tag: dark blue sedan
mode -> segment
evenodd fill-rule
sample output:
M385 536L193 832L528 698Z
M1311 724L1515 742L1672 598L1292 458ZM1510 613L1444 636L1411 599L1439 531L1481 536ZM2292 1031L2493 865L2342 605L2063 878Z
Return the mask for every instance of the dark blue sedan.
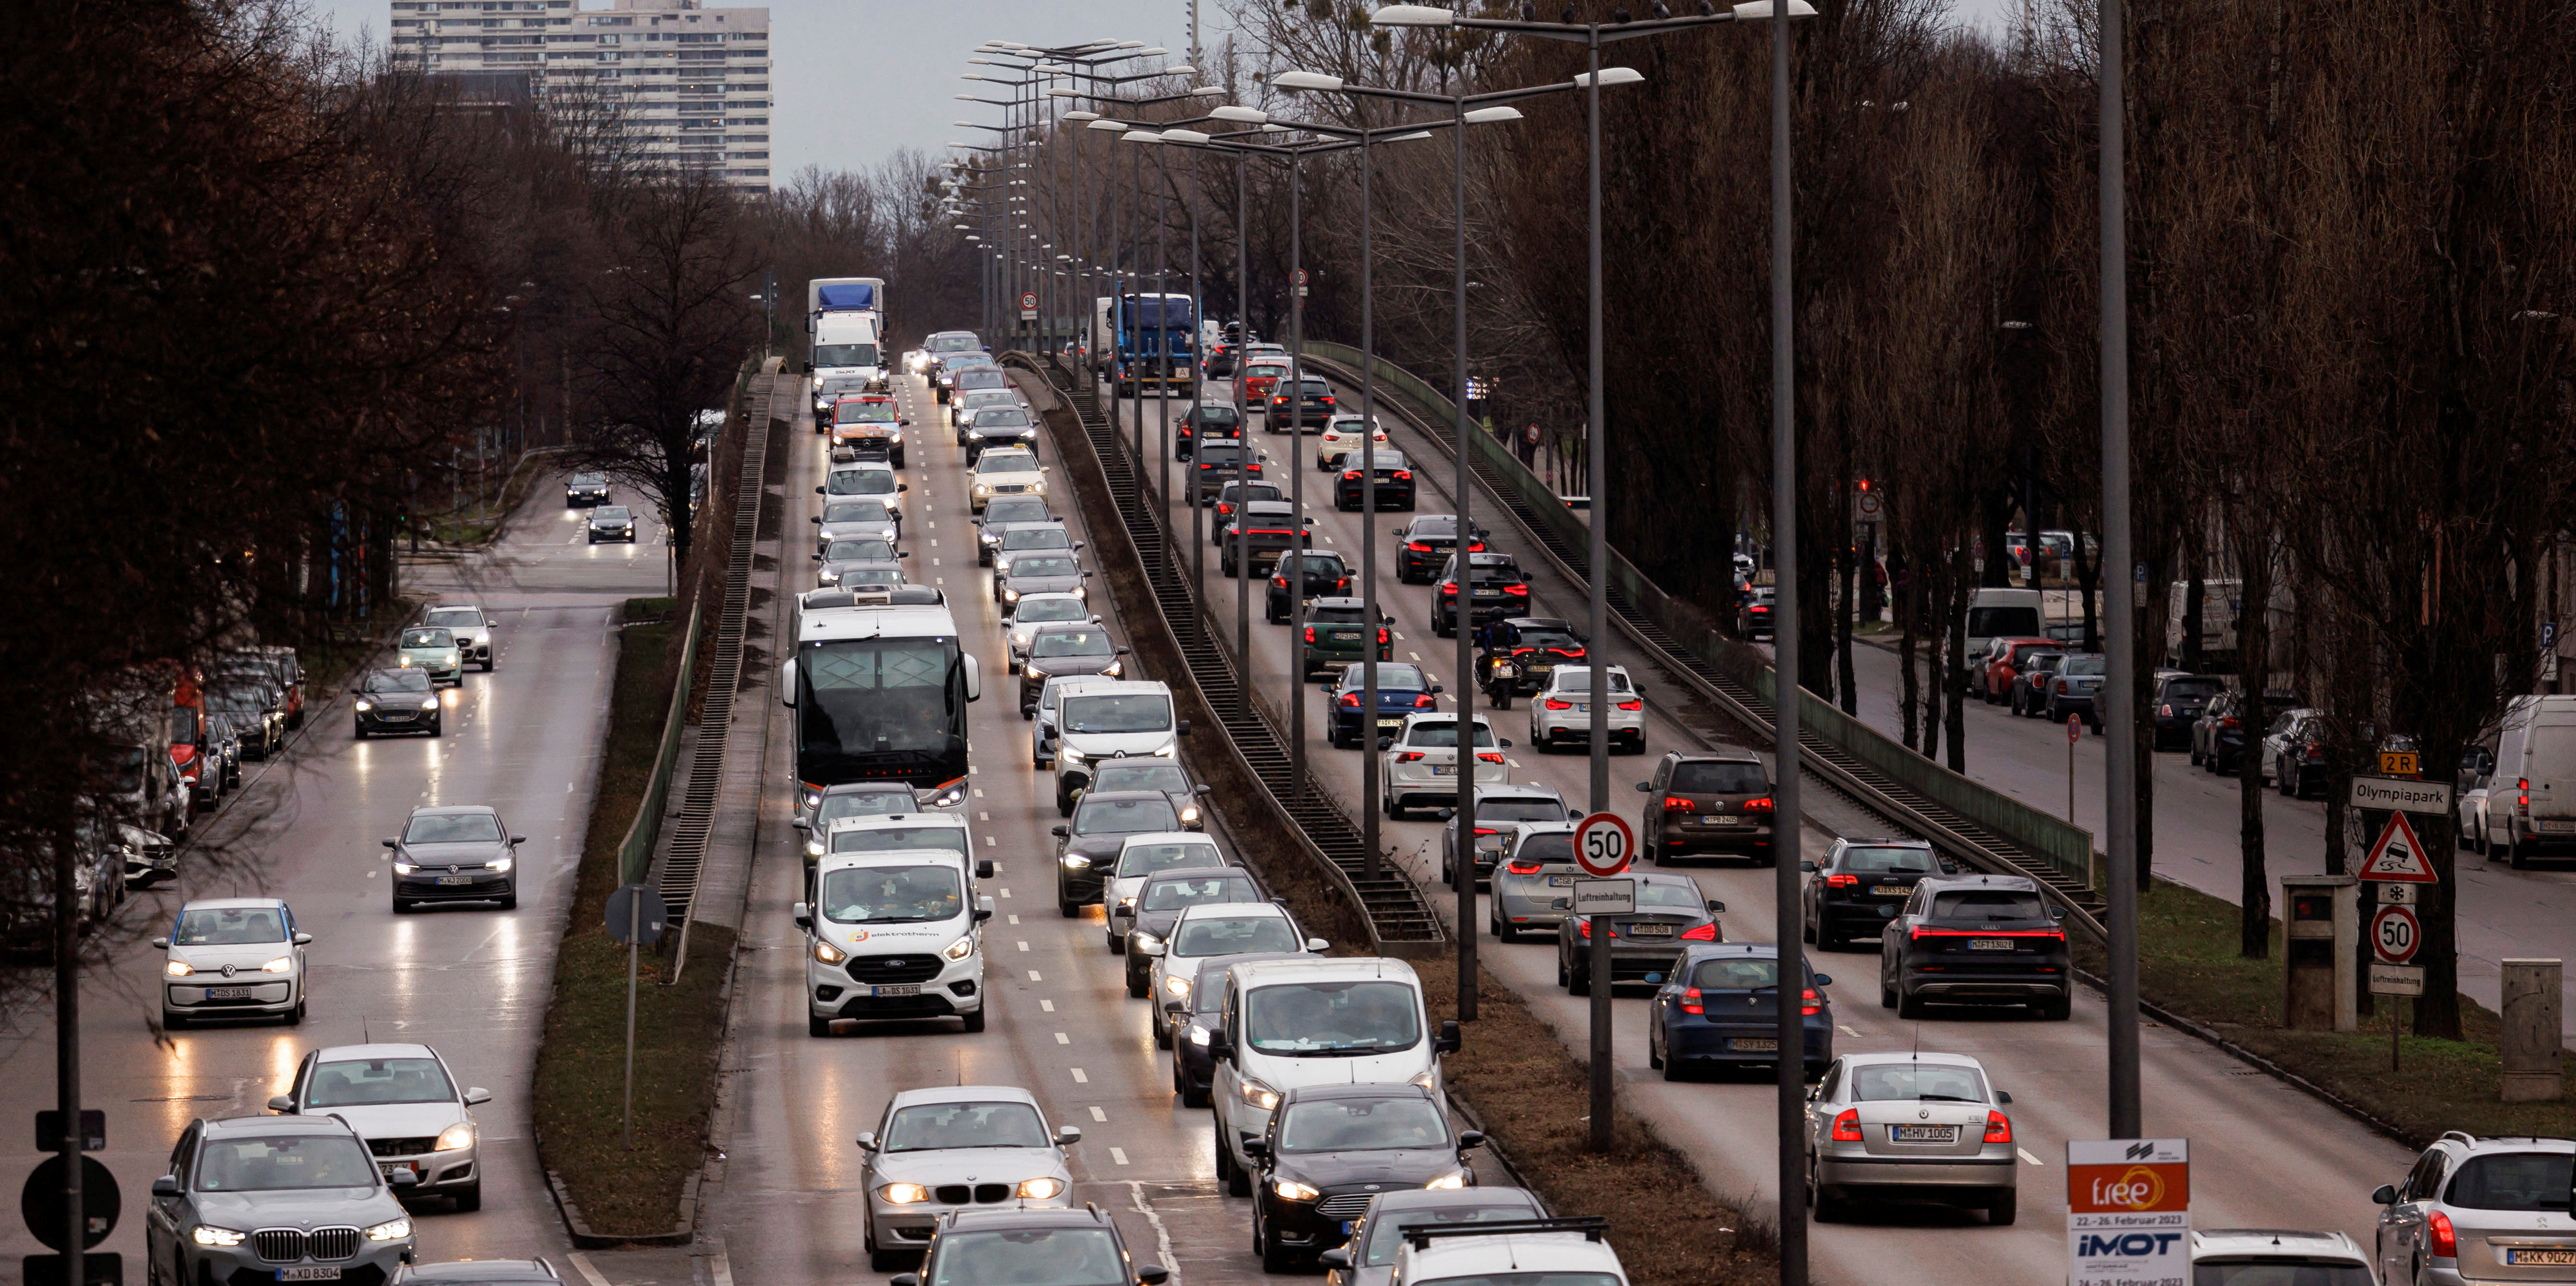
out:
M1686 948L1677 958L1672 972L1661 977L1650 1011L1647 1039L1650 1066L1662 1070L1665 1080L1678 1080L1695 1067L1727 1065L1774 1066L1778 1063L1777 1018L1779 961L1776 943L1720 943ZM1833 1018L1823 990L1832 978L1816 973L1801 954L1805 1079L1815 1082L1833 1059Z
M1382 662L1376 667L1379 699L1375 726L1363 738L1363 667L1356 664L1346 666L1327 696L1327 738L1338 748L1357 748L1373 744L1377 735L1392 735L1408 714L1435 709L1441 685L1430 683L1418 665Z

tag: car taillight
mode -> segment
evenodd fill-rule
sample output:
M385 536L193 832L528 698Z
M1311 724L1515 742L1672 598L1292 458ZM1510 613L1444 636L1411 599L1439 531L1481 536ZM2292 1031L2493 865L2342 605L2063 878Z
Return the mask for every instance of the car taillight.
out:
M1587 918L1579 922L1580 936L1588 940L1592 937L1592 921ZM1607 936L1614 939L1618 936L1615 926L1611 926L1606 929Z
M1663 810L1669 813L1674 812L1689 813L1697 810L1694 802L1688 798L1676 796L1667 796L1663 801Z
M1344 472L1341 476L1344 480L1358 480L1362 477L1358 470L1349 470Z
M1415 708L1436 708L1436 701L1432 694L1425 692L1417 695L1415 702Z
M2450 1218L2444 1213L2437 1211L2429 1215L2427 1228L2430 1254L2438 1258L2457 1258L2457 1244L2455 1228Z
M1700 1015L1704 1014L1703 997L1701 991L1696 987L1685 990L1681 1000L1681 1011L1687 1014Z
M1440 588L1440 592L1444 594L1454 594L1457 590L1457 584L1454 582L1444 582Z
M1392 479L1400 481L1411 481L1413 476L1410 470L1399 470L1392 473Z
M2516 806L2518 815L2527 817L2529 812L2528 779L2523 777L2517 781L2517 799Z
M1990 1110L1986 1125L1986 1130L1982 1141L1986 1143L2003 1143L2008 1144L2013 1141L2011 1127L2008 1119L2000 1111Z
M1470 544L1469 548L1469 552L1483 552L1487 549L1479 540Z
M1843 1142L1862 1142L1863 1138L1856 1109L1846 1109L1834 1119L1829 1137L1830 1141Z
M1473 834L1477 836L1490 836L1499 833L1496 829L1479 827L1474 829Z
M1324 394L1321 398L1321 403L1326 406L1330 406L1335 404L1335 400L1333 396Z
M1409 763L1419 761L1425 757L1424 752L1402 752L1397 759L1398 763Z
M1859 877L1853 874L1845 873L1838 873L1825 876L1825 883L1830 887L1853 887L1859 885Z
M1551 710L1566 710L1572 708L1572 703L1558 698L1548 698L1545 703L1545 708Z
M1431 552L1431 547L1426 543L1418 541L1409 541L1404 547L1406 552L1423 553Z
M1316 641L1315 634L1315 630L1313 626L1308 626L1303 630L1305 643L1311 644Z
M1507 864L1506 869L1509 873L1525 875L1538 873L1541 869L1541 864L1533 859L1525 862L1517 859Z
M1288 578L1284 574L1272 577L1272 585L1277 588L1284 589L1288 587Z
M1717 940L1717 925L1712 921L1686 931L1681 935L1683 939L1688 940L1713 942Z
M2236 728L2241 726L2240 720L2233 717L2229 717L2221 720L2219 726L2222 728Z
M1642 699L1624 701L1617 703L1617 709L1629 712L1637 712L1642 710Z
M1811 988L1802 990L1802 1002L1801 1012L1803 1016L1815 1016L1819 1014L1821 1009L1817 992Z
M1357 692L1343 694L1338 700L1339 705L1355 708L1360 705L1360 697Z
M1744 812L1770 812L1774 810L1774 804L1772 799L1767 797L1745 801L1741 806Z
M1378 631L1378 642L1382 645L1389 644L1391 640L1390 630L1386 627L1381 627Z
M1505 762L1503 754L1498 751L1477 752L1477 757L1480 761L1499 765Z
M1526 584L1511 584L1503 587L1505 593L1520 596L1527 596L1529 592Z
M2323 751L2321 743L2311 742L2305 746L2304 753L2305 757L2318 757L2322 755Z

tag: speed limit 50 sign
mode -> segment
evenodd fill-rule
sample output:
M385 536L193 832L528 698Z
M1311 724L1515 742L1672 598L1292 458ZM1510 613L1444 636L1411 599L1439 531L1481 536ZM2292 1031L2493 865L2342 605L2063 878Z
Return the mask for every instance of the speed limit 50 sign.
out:
M2421 927L2413 907L2398 905L2383 905L2373 916L2370 933L2373 950L2378 960L2391 964L2409 964L2420 945Z
M1609 812L1598 812L1587 815L1578 823L1574 837L1577 862L1587 874L1600 878L1616 876L1627 870L1636 847L1634 831L1627 819Z

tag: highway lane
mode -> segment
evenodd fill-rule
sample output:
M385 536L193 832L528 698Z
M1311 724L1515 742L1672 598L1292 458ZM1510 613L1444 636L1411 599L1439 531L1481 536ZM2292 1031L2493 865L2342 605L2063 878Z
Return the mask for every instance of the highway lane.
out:
M789 920L801 872L787 818L792 786L787 710L774 719L764 781L764 833L752 884L733 1027L726 1176L711 1217L733 1280L823 1283L864 1272L857 1133L875 1128L887 1100L897 1089L961 1083L1017 1085L1036 1093L1051 1121L1085 1132L1071 1151L1076 1197L1112 1212L1139 1260L1171 1263L1192 1286L1221 1286L1262 1276L1249 1248L1249 1204L1218 1195L1206 1113L1180 1108L1146 1025L1145 1002L1127 998L1116 958L1105 952L1100 908L1067 920L1052 905L1053 827L1059 823L1047 780L1031 767L988 573L977 566L962 454L921 380L899 375L897 393L909 419L905 539L913 580L945 589L960 632L983 661L984 694L970 710L973 791L965 806L982 854L995 858L997 915L985 928L988 1030L966 1036L953 1021L877 1025L856 1036L816 1039L805 1033L803 938ZM819 438L797 432L785 487L789 566L804 561L795 533L807 531L826 454ZM1058 477L1054 507L1082 527ZM782 600L777 635L792 631L792 601Z
M2014 1228L1987 1228L1979 1217L1922 1208L1878 1213L1855 1225L1820 1226L1813 1235L1819 1280L1884 1280L1899 1267L1925 1280L2048 1280L2064 1273L2062 1145L2101 1134L2106 1010L2094 994L2078 993L2074 1019L2061 1024L1954 1009L1918 1025L1877 1007L1876 952L1812 952L1817 968L1829 975L1841 1052L1923 1047L1977 1055L2016 1101L2022 1211ZM2377 1210L2366 1197L2371 1186L2402 1173L2412 1156L2330 1109L2188 1037L2151 1026L2144 1054L2149 1129L2192 1136L2197 1144L2194 1211L2203 1226L2339 1227L2366 1240ZM1772 1092L1767 1081L1669 1083L1645 1066L1643 989L1615 1001L1617 1065L1626 1103L1692 1156L1717 1192L1772 1202ZM1588 1030L1588 1002L1556 987L1554 943L1506 946L1483 937L1479 957L1579 1051ZM1420 661L1447 682L1455 643L1430 634L1431 587L1396 582L1385 532L1410 515L1382 515L1377 587L1383 609L1397 617L1395 659ZM1648 754L1613 757L1611 809L1635 817L1633 783L1646 777L1657 755L1688 744L1679 693L1657 693L1656 677L1620 638L1600 650L1625 665L1649 691ZM1771 940L1772 872L1725 861L1682 868L1729 908L1721 918L1730 938ZM1305 468L1318 548L1338 549L1356 563L1362 515L1334 510L1312 457L1313 444L1255 430L1251 437L1272 455L1271 478L1285 483L1282 465ZM1532 581L1533 614L1581 620L1583 602L1480 491L1474 504L1499 551L1519 553ZM1524 744L1525 710L1488 711L1500 734L1517 743L1509 753L1512 780L1546 782L1580 807L1589 786L1584 755L1539 753ZM1449 921L1455 895L1437 887L1438 822L1386 821L1387 840ZM1833 834L1886 835L1888 825L1811 785L1804 850L1819 857ZM1307 685L1310 760L1353 808L1361 807L1359 752L1334 749L1322 740L1319 685ZM1290 682L1289 629L1254 621L1254 655L1266 689L1284 695ZM1435 463L1420 512L1449 512L1454 470ZM1382 414L1395 447L1419 462L1440 460L1410 429ZM2280 1182L2284 1173L2345 1176L2331 1185ZM1741 733L1702 726L1698 735L1733 741ZM1147 399L1149 449L1160 434ZM1335 387L1344 405L1357 406L1356 391Z
M83 1096L108 1114L108 1163L125 1195L125 1216L103 1249L125 1253L129 1282L142 1281L142 1199L190 1119L259 1114L310 1048L369 1040L424 1041L440 1049L466 1084L491 1089L495 1099L478 1110L485 1189L480 1213L451 1213L443 1200L419 1205L423 1259L560 1253L565 1238L541 1185L528 1126L527 1094L563 912L590 805L616 643L609 611L626 594L659 592L650 543L641 562L564 548L553 514L561 493L541 486L492 553L447 564L407 564L406 593L443 599L461 590L497 616L501 648L493 674L474 672L446 695L443 738L353 740L345 694L308 692L309 718L283 758L245 766L247 787L199 832L225 849L222 863L192 851L178 883L135 895L123 912L124 944L83 981ZM313 935L310 1015L299 1029L264 1024L193 1028L156 1039L161 952L145 943L188 897L283 895ZM515 912L474 905L392 915L383 837L394 834L413 806L489 803L522 835L520 902ZM53 1037L50 1003L15 1015L0 1049L0 1081L24 1087L19 1104L51 1103ZM18 1176L36 1161L24 1117L0 1135L0 1174ZM0 1264L40 1249L12 1219L0 1233Z

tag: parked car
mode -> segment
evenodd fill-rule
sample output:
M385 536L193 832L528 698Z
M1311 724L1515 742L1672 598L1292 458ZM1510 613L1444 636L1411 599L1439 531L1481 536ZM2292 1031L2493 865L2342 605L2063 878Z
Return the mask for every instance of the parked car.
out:
M2058 650L2054 641L2043 638L2001 637L1993 641L1982 668L1982 697L1986 704L1997 704L2009 700L2013 683L2032 653Z
M2101 724L2101 714L2096 708L2096 698L2107 676L2107 658L2100 653L2068 655L2048 678L2042 693L2043 714L2050 722L2062 722L2071 717L2080 717L2087 726L2098 730Z
M2332 733L2326 715L2319 710L2293 709L2280 712L2262 742L2262 778L2274 783L2282 794L2300 798L2324 789L2329 769L2324 746Z
M1663 972L1649 1008L1647 1032L1648 1063L1668 1081L1680 1080L1692 1071L1707 1067L1776 1066L1780 1060L1777 1022L1781 957L1776 943L1727 943L1711 941L1684 945ZM1817 973L1801 955L1802 1073L1809 1082L1819 1080L1834 1056L1834 1021L1826 992L1832 977Z
M2509 703L2495 740L2495 760L2487 817L2489 848L2502 850L2513 869L2522 869L2536 854L2564 855L2576 841L2576 696L2551 695L2517 697Z
M2162 750L2187 747L2192 735L2192 728L2211 701L2226 690L2225 680L2217 676L2176 673L2162 677L2156 681L2152 699L2155 722L2155 749Z
M2016 675L2008 696L2014 716L2037 718L2044 712L2043 695L2046 684L2070 653L2063 650L2033 651L2026 656L2023 669Z
M1665 865L1687 856L1722 852L1750 856L1765 866L1771 864L1774 815L1771 781L1764 763L1749 750L1725 747L1705 752L1670 752L1661 759L1650 779L1636 783L1636 790L1648 796L1640 821L1639 842L1645 860Z
M2196 762L2218 775L2234 775L2248 742L2246 716L2250 703L2242 692L2231 689L2212 698L2194 729ZM2263 699L2266 714L2306 706L2295 692L2282 689L2266 690Z

